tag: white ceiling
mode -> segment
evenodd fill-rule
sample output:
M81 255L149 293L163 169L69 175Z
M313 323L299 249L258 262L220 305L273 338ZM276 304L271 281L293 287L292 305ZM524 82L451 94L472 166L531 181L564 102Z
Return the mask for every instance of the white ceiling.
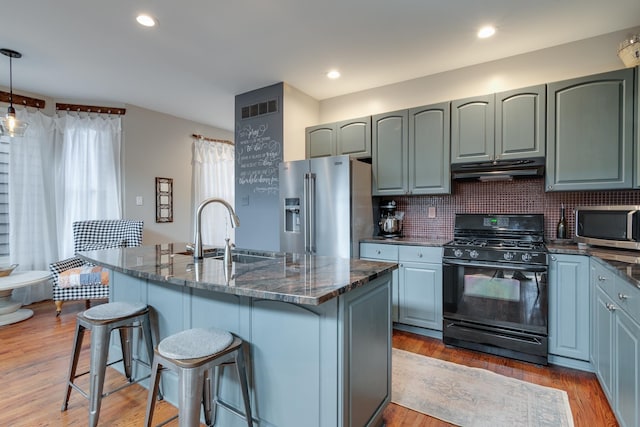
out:
M98 1L76 0L37 1L33 0L0 0L0 47L20 51L24 57L13 61L13 92L25 91L64 100L102 102L107 105L132 104L229 130L234 128L234 95L283 81L319 100L497 59L637 26L640 22L640 0L229 0L224 2L208 0L120 0ZM140 27L134 20L138 12L147 12L157 18L159 25L152 29ZM475 35L478 28L487 23L497 26L497 34L489 40L478 40ZM0 56L0 85L9 86L8 57ZM339 68L343 77L336 81L329 81L324 75L330 68Z

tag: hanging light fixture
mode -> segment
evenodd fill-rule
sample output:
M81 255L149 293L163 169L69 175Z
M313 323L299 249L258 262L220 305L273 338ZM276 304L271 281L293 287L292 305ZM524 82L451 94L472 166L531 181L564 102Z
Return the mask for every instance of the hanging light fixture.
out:
M18 120L13 106L12 81L12 58L21 58L22 54L16 51L10 49L2 48L0 52L4 55L9 57L10 65L10 92L9 105L6 116L0 118L0 133L10 137L23 136L26 130L28 125L26 122Z
M618 51L618 55L625 65L627 67L632 67L640 65L640 33L629 37L621 43L620 43Z

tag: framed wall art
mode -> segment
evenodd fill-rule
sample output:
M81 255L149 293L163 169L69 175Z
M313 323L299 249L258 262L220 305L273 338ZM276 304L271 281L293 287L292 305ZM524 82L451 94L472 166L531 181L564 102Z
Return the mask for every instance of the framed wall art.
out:
M167 178L156 177L156 222L158 223L173 222L173 199L172 195L173 189L173 179Z

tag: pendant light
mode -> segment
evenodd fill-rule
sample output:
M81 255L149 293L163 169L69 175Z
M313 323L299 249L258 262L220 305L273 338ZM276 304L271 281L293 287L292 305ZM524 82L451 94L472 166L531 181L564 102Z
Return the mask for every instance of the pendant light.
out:
M12 58L21 58L22 54L16 51L10 49L2 48L0 52L4 55L9 57L10 65L10 92L9 105L6 116L0 118L0 134L6 135L10 137L23 137L28 125L25 121L17 120L15 110L12 103L13 99L12 88Z

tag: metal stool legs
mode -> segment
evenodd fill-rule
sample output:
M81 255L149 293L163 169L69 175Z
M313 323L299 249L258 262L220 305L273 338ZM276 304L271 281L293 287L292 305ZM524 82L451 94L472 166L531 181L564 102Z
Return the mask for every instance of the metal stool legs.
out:
M89 400L89 427L97 426L101 406L102 398L149 377L134 379L132 362L134 359L133 355L132 328L141 328L144 338L146 352L151 360L153 353L153 347L148 312L148 307L143 310L126 316L113 319L104 319L96 320L85 317L84 313L78 314L77 318L72 357L68 374L64 400L61 410L63 411L67 409L72 388ZM122 361L128 383L106 393L103 393L106 370L106 366ZM90 363L89 371L77 375L78 362L84 336L87 329L91 330ZM122 359L108 363L109 348L111 332L118 329L122 351ZM89 373L89 386L88 393L75 384L75 379ZM146 362L136 359L138 362L148 365Z
M245 364L242 340L236 337L230 346L219 353L196 359L174 359L161 355L156 347L152 366L151 379L145 418L145 427L151 427L160 379L162 370L172 370L178 374L178 393L179 427L192 427L200 425L200 405L202 404L204 411L206 425L211 426L215 425L218 406L225 408L246 421L248 427L253 427L247 376ZM244 408L244 414L218 397L220 378L223 366L235 364L241 389ZM163 425L177 417L174 417L161 423Z

